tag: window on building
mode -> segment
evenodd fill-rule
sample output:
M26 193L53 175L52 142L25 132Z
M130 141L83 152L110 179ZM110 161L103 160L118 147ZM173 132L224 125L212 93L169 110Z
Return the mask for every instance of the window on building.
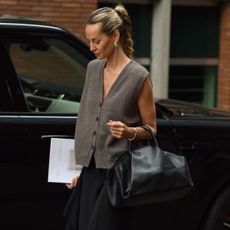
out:
M202 104L209 106L216 106L216 87L218 66L219 44L219 12L218 7L214 6L210 7L204 6L173 6L172 9L171 32L170 68L169 87L169 98L181 99Z
M216 101L216 83L217 67L215 66L186 66L178 66L174 65L170 67L169 92L169 97L176 99L182 99L186 101L204 104L204 105L211 106L215 105Z

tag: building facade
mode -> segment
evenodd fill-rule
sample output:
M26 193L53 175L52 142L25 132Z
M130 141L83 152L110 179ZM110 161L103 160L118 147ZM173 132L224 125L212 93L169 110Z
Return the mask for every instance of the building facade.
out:
M51 1L43 0L0 0L0 14L16 15L34 18L41 20L47 21L57 25L62 26L70 30L76 34L80 37L84 38L84 26L85 20L88 14L97 7L97 0L49 0Z
M131 17L133 24L133 34L135 51L134 55L136 59L150 70L151 76L154 83L154 95L158 98L168 98L181 99L213 107L218 107L222 109L230 110L230 1L205 0L124 0L121 3L125 5ZM84 40L84 23L87 16L90 12L98 7L105 6L113 6L116 1L110 0L52 0L48 1L44 0L9 0L5 1L0 1L0 10L1 14L9 14L27 16L44 20L60 25L70 30L80 37Z

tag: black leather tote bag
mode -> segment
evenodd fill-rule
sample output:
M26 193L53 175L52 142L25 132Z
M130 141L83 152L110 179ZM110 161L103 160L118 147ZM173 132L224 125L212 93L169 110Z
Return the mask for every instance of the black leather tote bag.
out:
M114 207L118 207L148 204L146 203L162 202L179 199L188 193L193 185L193 181L185 158L184 156L179 155L162 150L158 145L157 141L150 128L146 126L142 127L150 134L154 142L150 145L143 146L137 149L132 150L132 143L129 141L129 151L121 155L113 166L108 170L106 183L108 195L111 203Z

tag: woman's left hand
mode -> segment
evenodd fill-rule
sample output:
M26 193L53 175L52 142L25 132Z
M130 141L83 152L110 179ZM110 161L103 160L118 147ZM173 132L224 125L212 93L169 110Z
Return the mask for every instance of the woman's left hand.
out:
M110 120L107 124L110 130L111 134L113 137L118 139L129 138L133 135L133 128L129 127L122 122L120 121L114 121Z

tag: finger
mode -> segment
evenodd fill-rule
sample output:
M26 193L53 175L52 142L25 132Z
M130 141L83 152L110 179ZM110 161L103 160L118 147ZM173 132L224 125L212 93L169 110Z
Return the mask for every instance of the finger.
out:
M71 182L71 185L74 185L75 183L75 178L73 178Z
M113 121L109 123L111 126L117 126L119 123L119 121Z
M68 189L72 189L73 187L70 183L69 184L65 184Z
M110 119L108 123L107 121L107 125L111 127L113 125L113 121L111 120Z
M114 134L113 137L117 139L121 139L122 138L121 135L117 134Z
M75 187L77 183L78 179L78 177L76 177L75 179L74 177L73 186Z
M114 121L112 127L118 129L126 127L125 126L125 124L119 121L116 121L115 123Z
M107 125L107 126L111 128L112 126L112 124L108 122Z
M67 183L65 184L68 189L71 189L76 186L78 179L78 177L76 177L72 179L70 183Z

